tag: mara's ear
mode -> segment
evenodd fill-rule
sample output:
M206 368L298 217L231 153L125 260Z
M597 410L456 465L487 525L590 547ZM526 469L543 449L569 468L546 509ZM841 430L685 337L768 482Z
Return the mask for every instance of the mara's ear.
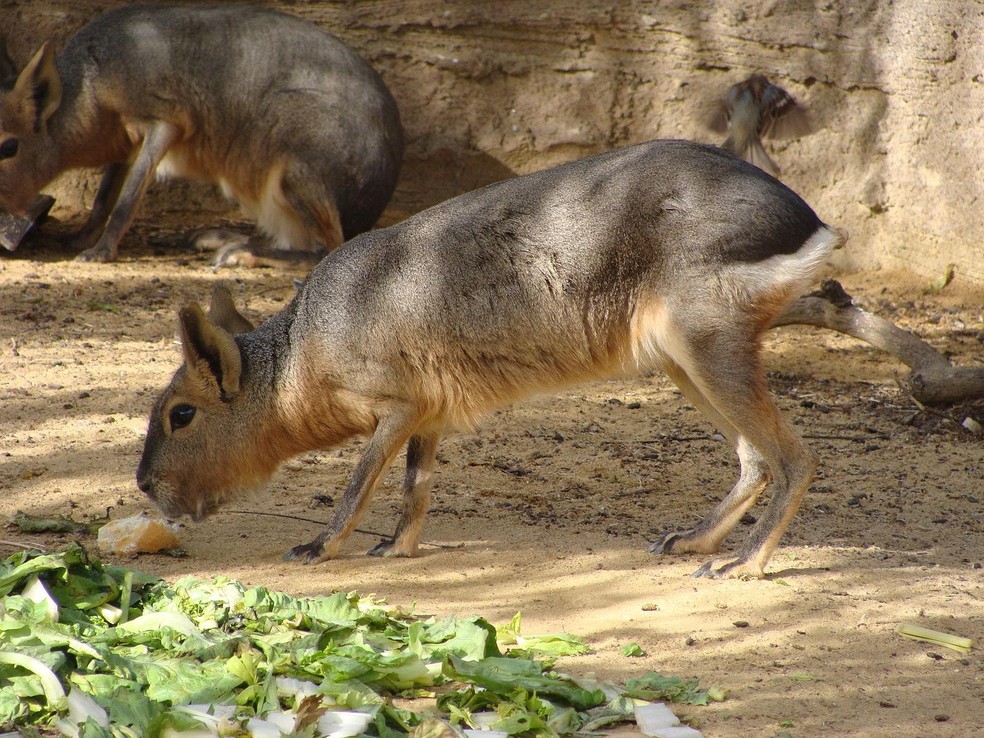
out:
M10 98L15 104L25 123L29 122L34 131L39 131L61 104L62 96L62 83L55 64L51 43L46 41L20 74L15 82Z
M192 303L179 311L179 322L183 350L187 367L207 384L214 386L218 394L225 400L239 391L242 368L242 360L239 348L229 332L209 321L197 303Z
M210 303L207 315L209 321L232 334L245 333L254 330L254 325L236 310L231 293L227 287L221 284L216 284L211 294Z

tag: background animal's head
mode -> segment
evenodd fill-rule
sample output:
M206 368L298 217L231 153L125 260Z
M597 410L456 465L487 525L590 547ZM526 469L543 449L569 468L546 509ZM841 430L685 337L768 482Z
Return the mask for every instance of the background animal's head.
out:
M44 185L59 172L59 147L52 137L49 122L62 102L62 83L54 61L54 54L50 45L46 42L19 75L0 79L0 208L20 215ZM0 69L8 70L14 68L6 58L0 65Z
M239 491L254 488L268 479L280 460L264 440L264 430L270 419L270 398L261 388L249 386L241 350L232 333L253 327L232 306L228 292L221 288L214 294L209 318L195 302L178 312L184 361L152 410L142 458L137 471L137 485L169 516L188 514L197 520L205 517L230 496Z

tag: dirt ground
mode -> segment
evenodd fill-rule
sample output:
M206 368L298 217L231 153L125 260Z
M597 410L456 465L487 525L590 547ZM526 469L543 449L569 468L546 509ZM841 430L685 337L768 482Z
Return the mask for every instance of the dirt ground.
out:
M698 557L655 557L645 547L663 531L689 526L729 489L738 468L733 454L663 377L591 384L499 412L477 433L445 439L422 557L408 561L367 558L363 553L396 524L401 469L387 479L341 559L309 567L280 559L286 548L314 537L318 524L261 512L327 520L331 498L338 496L359 453L359 444L298 458L285 465L265 492L182 530L183 559L160 554L122 563L167 577L224 575L303 596L355 589L429 614L480 614L499 624L520 610L528 634L565 630L583 636L595 651L560 663L566 671L623 679L653 670L727 688L727 702L676 711L708 736L824 736L984 736L984 439L960 426L968 416L984 423L984 403L922 410L898 388L906 367L859 341L825 331L791 326L768 335L765 356L777 401L822 459L819 475L762 581L713 581L688 577L703 561ZM144 224L130 233L118 264L75 264L70 251L34 242L0 258L0 513L67 514L81 520L126 516L151 507L133 482L151 403L178 364L174 311L190 299L205 300L214 281L227 282L250 318L261 321L287 303L302 269L211 270L206 257L183 246L184 225L152 230ZM980 362L984 353L984 290L953 281L942 293L926 293L925 282L902 274L847 274L840 279L861 305L919 334L962 365ZM903 639L893 631L906 621L976 639L969 655ZM20 543L60 548L71 536L29 536L8 528L0 552L10 554ZM643 657L623 657L619 647L634 641L645 650Z

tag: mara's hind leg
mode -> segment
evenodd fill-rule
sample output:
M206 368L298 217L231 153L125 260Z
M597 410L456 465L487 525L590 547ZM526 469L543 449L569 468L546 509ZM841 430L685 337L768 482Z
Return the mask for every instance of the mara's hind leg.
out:
M764 458L742 437L736 429L704 396L680 367L674 364L663 369L695 407L707 417L728 440L736 450L740 464L740 475L733 488L722 502L693 529L667 533L649 547L649 551L656 553L695 553L710 554L718 552L721 545L747 510L754 505L770 478L768 466Z
M416 435L410 438L407 447L406 472L403 489L403 511L392 540L388 541L384 540L370 550L367 555L389 557L411 557L416 555L426 513L428 509L433 480L437 445L440 437L437 433L429 435Z
M766 509L730 561L716 567L713 559L696 571L695 576L760 577L785 530L798 509L815 472L817 459L805 446L781 415L769 394L759 359L757 337L733 324L731 330L719 330L711 334L697 328L683 350L672 351L672 357L705 403L713 408L712 417L720 416L732 430L742 466L742 475L734 489L714 511L692 531L665 543L662 550L712 552L752 504L766 482L772 480L771 499Z
M176 126L164 121L154 121L148 125L136 156L128 168L107 170L109 177L105 190L101 184L97 199L103 198L93 206L98 210L110 209L108 213L101 213L97 217L105 217L105 225L95 245L79 254L75 260L103 262L116 261L119 244L132 222L138 205L152 180L154 171L172 145L178 140L180 133ZM115 202L107 200L115 194Z
M270 171L255 214L259 226L265 234L250 239L244 243L232 243L219 249L213 258L213 265L218 267L229 266L259 267L301 263L313 266L327 253L338 247L344 239L340 216L333 195L302 166L291 162Z
M281 182L281 198L277 202L283 213L281 217L291 225L275 233L281 248L323 254L338 248L344 240L341 215L338 209L336 196L307 164L291 161L286 165Z

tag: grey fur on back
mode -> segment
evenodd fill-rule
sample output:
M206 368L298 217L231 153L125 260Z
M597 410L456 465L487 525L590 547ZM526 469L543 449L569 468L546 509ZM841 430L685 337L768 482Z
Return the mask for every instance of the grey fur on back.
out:
M631 147L488 186L446 201L403 223L361 235L325 258L314 270L283 319L293 321L291 326L271 326L270 331L289 330L294 342L320 342L336 361L325 361L327 372L361 365L360 354L388 350L387 362L424 361L414 353L426 353L433 365L478 375L493 365L500 374L524 374L523 381L545 388L578 380L570 364L581 365L585 376L596 374L598 364L609 365L613 374L638 370L614 335L623 329L643 294L675 298L681 284L693 284L693 311L720 274L740 265L796 252L823 224L797 194L761 171L716 148L682 141L658 141ZM558 355L534 373L524 342L529 336ZM504 399L508 399L514 380L502 375ZM550 365L553 360L566 366L551 377ZM365 382L354 374L345 381ZM491 390L496 378L486 376Z
M795 252L823 224L804 201L785 185L717 148L683 141L654 141L497 183L451 199L392 227L368 233L329 256L306 280L301 302L320 305L326 315L335 311L338 292L333 283L371 270L374 279L345 293L355 302L374 299L365 291L391 293L394 283L408 287L442 281L459 286L446 292L464 298L469 281L484 288L541 292L566 288L601 293L604 287L653 276L652 263L671 259L667 266L711 269ZM701 156L702 168L691 166L696 155ZM579 246L584 240L592 243L590 250Z

